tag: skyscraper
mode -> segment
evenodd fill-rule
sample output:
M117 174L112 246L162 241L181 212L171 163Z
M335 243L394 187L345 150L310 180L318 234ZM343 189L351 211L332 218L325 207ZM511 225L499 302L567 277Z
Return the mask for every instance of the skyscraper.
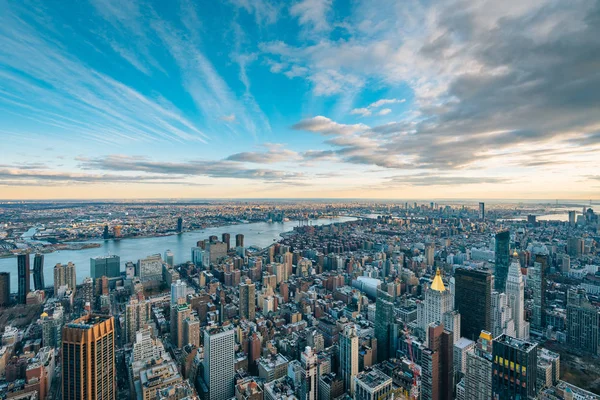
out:
M425 246L425 259L427 267L433 267L434 263L435 247L435 243L427 243Z
M26 304L26 299L27 295L30 291L30 258L29 254L21 254L17 256L18 268L18 303L22 304Z
M531 325L540 330L542 330L545 326L545 304L546 274L548 255L537 253L535 257L533 268L531 268L531 275L528 279L528 286L531 287L533 295L533 305Z
M600 310L590 302L584 289L569 289L567 296L567 343L573 348L595 355L600 355Z
M462 336L472 340L476 340L482 330L491 331L492 327L492 303L491 298L493 277L489 271L481 269L456 268L454 277L455 279L455 308L461 313L461 332Z
M512 311L512 317L515 323L515 337L519 339L529 339L529 324L525 319L524 283L518 254L514 252L512 261L510 265L509 271L506 283L506 293L508 301L508 304Z
M43 290L45 287L43 266L44 262L44 255L36 252L34 259L33 277L34 281L34 290Z
M506 231L502 231L496 234L495 239L495 278L494 285L495 290L502 292L505 290L510 260L510 233L507 229Z
M453 365L453 343L452 332L445 330L443 324L437 323L433 323L428 326L428 333L427 348L422 351L422 387L421 400L452 400L454 370Z
M231 237L229 233L223 233L222 236L222 243L223 241L226 245L228 253L229 252L230 248Z
M445 314L453 311L452 294L446 289L441 276L439 268L429 288L425 293L425 299L417 305L417 310L418 326L423 330L427 331L429 324L436 322L443 322Z
M182 217L178 217L177 222L177 232L180 233L182 232L183 228L183 219Z
M377 340L377 361L380 362L387 360L389 358L390 338L390 327L394 321L394 310L393 297L387 293L387 285L383 284L381 288L377 290L376 308L375 327L375 336Z
M479 219L482 221L486 220L485 219L485 203L483 202L479 202Z
M318 400L318 384L317 363L317 356L308 345L302 353L300 361L302 368L302 372L300 388L300 399L305 400Z
M245 279L247 280L239 285L239 309L240 317L246 319L253 320L255 317L256 300L255 295L255 286L250 279Z
M515 324L513 319L512 310L508 303L507 294L496 291L492 291L492 335L495 337L505 334L509 336L515 336Z
M244 247L244 235L242 234L236 234L236 247Z
M490 400L492 396L492 336L490 332L482 331L480 335L476 346L473 352L467 353L465 380L465 399L474 400Z
M339 337L340 367L341 373L341 377L344 383L344 387L347 393L354 396L354 378L358 375L359 369L359 339L355 325L351 324L345 326L343 331Z
M187 344L184 340L185 337L184 322L187 318L191 316L192 311L190 305L181 300L178 304L171 306L170 315L170 327L171 341L176 348L181 348Z
M147 300L139 300L133 296L125 307L125 311L124 315L125 319L125 323L123 337L125 343L132 343L136 338L136 332L148 323L151 317L151 303Z
M234 379L235 349L234 330L230 329L214 328L213 329L204 331L204 359L203 378L205 383L209 390L207 400L218 400L229 399L234 396Z
M97 279L105 276L109 278L118 277L120 276L120 257L116 255L108 255L106 256L101 256L93 258L90 258L90 274L93 279Z
M166 250L164 254L164 259L165 263L172 267L174 266L174 255L172 251L170 250Z
M172 283L171 286L171 304L172 306L178 304L180 299L184 300L185 301L187 293L187 286L185 282L180 280L176 280L178 281Z
M54 268L54 291L55 297L58 292L61 286L66 286L74 292L76 288L76 281L75 266L72 262L68 262L68 264L64 265L60 263L56 264Z
M62 386L63 400L84 400L88 399L105 400L116 400L115 340L114 329L114 318L109 316L93 315L87 315L68 324L63 328L62 345Z
M10 273L6 272L0 272L0 307L7 307L10 303Z
M536 399L537 361L537 345L524 340L514 338L506 335L502 335L493 340L492 350L493 360L492 368L493 372L492 377L492 400L498 400Z

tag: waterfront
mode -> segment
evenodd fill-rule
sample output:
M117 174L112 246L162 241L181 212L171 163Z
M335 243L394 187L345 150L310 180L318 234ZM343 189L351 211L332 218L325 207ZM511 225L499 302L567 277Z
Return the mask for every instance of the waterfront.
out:
M127 261L134 261L152 254L163 253L169 249L174 253L176 263L182 263L190 260L191 248L195 246L197 241L205 239L212 235L217 235L220 241L222 233L231 233L231 245L235 247L235 235L239 233L245 235L244 243L246 247L255 246L263 248L279 240L281 233L290 231L299 224L297 220L280 223L269 223L265 222L233 225L215 227L169 236L112 240L94 240L83 243L99 243L102 247L79 250L58 251L44 255L44 269L45 285L49 287L53 285L53 269L56 263L75 262L77 282L81 283L85 277L89 277L90 263L90 258L111 254L119 255L121 259L121 270ZM11 292L17 292L17 264L16 257L0 258L0 272L11 272ZM330 219L318 219L309 221L311 225L321 225L351 221L357 219L352 217L341 217ZM30 263L33 270L33 256ZM33 289L33 279L31 283Z

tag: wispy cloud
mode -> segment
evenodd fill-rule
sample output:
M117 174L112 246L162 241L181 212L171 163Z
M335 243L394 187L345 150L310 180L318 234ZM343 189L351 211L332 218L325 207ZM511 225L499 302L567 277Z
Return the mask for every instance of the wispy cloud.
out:
M291 6L290 13L292 16L296 17L301 25L307 25L309 29L319 32L320 31L325 31L330 29L327 16L330 11L332 4L332 0L300 0Z
M239 162L228 160L213 161L203 160L196 160L184 162L171 162L153 161L143 157L137 157L117 155L86 159L80 159L80 166L84 169L96 170L145 172L151 174L198 176L204 176L214 178L228 178L270 181L290 181L303 177L303 173L261 168L246 168Z
M91 68L72 56L63 46L57 45L53 25L34 14L23 17L27 12L22 5L14 4L4 6L0 21L0 38L3 50L0 54L0 62L4 67L0 71L6 92L0 92L0 107L16 115L20 114L31 120L66 133L84 135L101 142L148 141L160 139L196 141L203 141L208 137L177 109L130 87L95 69Z

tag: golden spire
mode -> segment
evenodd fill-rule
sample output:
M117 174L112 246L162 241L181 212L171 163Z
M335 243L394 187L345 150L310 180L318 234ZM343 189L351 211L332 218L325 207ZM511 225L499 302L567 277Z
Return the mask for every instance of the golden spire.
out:
M518 258L519 256L517 251L515 250L514 249L513 257Z
M446 289L442 280L439 268L438 268L436 272L436 275L431 285L431 289L441 292L445 291Z

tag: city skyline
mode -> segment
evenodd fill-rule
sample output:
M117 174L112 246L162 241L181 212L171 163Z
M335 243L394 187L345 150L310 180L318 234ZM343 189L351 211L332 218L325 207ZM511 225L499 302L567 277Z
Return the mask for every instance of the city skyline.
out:
M155 1L132 0L125 5L111 0L91 0L60 8L38 0L27 4L6 0L0 20L0 123L0 199L227 198L298 198L597 199L600 191L597 161L600 151L600 81L595 70L600 49L599 5L591 0L557 3L547 0L528 2L422 2L305 0L290 2L232 0L202 5L181 0L166 7Z

